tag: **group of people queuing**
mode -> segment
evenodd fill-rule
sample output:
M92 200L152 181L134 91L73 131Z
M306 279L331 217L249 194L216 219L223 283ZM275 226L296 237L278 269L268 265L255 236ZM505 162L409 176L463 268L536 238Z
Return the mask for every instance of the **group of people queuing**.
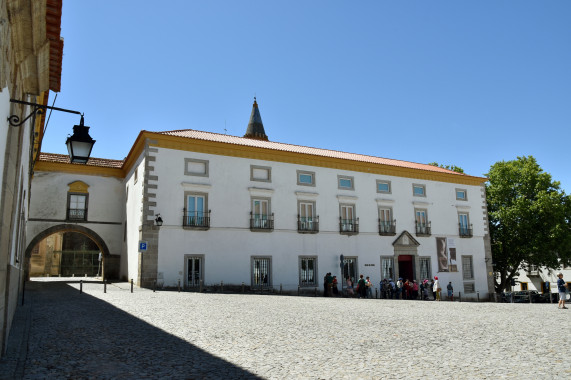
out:
M385 299L424 300L435 300L439 301L442 300L440 283L436 275L432 280L425 279L419 283L415 280L399 278L396 282L391 278L382 280L379 285L380 298ZM346 282L346 296L350 297L367 298L375 298L377 294L373 295L373 284L370 280L369 276L365 277L361 274L356 284L351 277L347 277ZM324 296L338 296L339 294L337 278L329 273L324 277ZM452 302L454 296L452 283L450 281L446 287L448 299Z
M380 291L380 298L387 299L423 300L433 300L438 301L442 300L442 289L437 276L430 280L426 279L419 283L415 280L412 280L400 278L396 281L391 278L382 280L379 287ZM453 287L450 281L447 286L447 295L449 300L453 302Z

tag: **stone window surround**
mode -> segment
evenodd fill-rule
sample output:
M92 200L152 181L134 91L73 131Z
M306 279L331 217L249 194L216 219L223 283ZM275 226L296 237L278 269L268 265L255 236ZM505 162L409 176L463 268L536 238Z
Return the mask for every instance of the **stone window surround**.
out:
M318 286L319 282L318 261L318 256L312 255L299 255L298 258L298 279L300 287L313 287ZM314 282L312 283L302 283L302 269L301 265L303 260L313 260Z
M185 158L184 161L184 175L190 176L205 177L209 177L209 161L207 160L198 159L190 158ZM205 168L205 169L204 173L192 172L191 173L188 169L188 164L191 163L199 163L204 164Z
M426 185L422 184L413 183L412 186L412 190L413 196L418 197L426 197ZM422 188L422 195L420 194L416 194L415 192L415 188Z
M392 190L391 181L387 180L376 180L376 189L377 193L390 194L392 193ZM388 191L383 191L379 190L379 184L387 184L388 186Z
M267 166L251 165L250 166L250 181L265 182L272 182L271 176L271 172L272 168ZM267 171L267 179L255 178L254 175L254 170L256 170L256 169L260 170L264 170Z
M310 186L315 187L316 185L316 183L315 172L303 170L297 170L296 173L297 181L297 185L304 186ZM309 175L312 177L311 183L304 183L300 181L300 175L304 175L302 174Z
M353 176L343 175L337 175L337 177L338 189L343 190L354 190L355 188L354 182L354 178ZM340 183L342 179L349 180L351 181L351 187L342 187L340 184Z
M467 189L457 188L455 190L456 200L461 201L468 201L467 193ZM458 196L458 192L464 192L464 198L459 198Z

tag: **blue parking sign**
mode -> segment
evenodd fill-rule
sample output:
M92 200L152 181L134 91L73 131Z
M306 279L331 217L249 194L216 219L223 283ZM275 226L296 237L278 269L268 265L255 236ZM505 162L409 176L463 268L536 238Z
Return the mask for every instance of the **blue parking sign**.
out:
M147 249L147 244L149 244L145 241L139 241L139 252L145 252Z

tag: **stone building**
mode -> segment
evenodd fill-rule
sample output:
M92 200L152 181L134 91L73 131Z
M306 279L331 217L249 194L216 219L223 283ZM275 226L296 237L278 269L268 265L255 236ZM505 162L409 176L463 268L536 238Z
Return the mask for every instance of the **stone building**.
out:
M49 91L60 92L63 40L60 36L61 12L61 0L0 0L0 188L0 354L4 354L7 339L24 280L24 265L25 233L28 211L31 177L42 139L45 114L39 115L29 106L13 102L12 99L33 103L47 104Z
M282 289L286 291L321 288L325 274L331 271L344 286L346 277L370 276L376 287L382 279L401 277L419 281L437 275L442 283L452 282L463 297L484 299L494 291L484 185L486 179L458 173L429 165L274 142L269 139L255 100L245 136L239 137L187 129L161 132L141 131L124 161L93 159L84 166L70 164L66 156L42 153L33 182L27 250L29 256L37 243L50 233L64 230L79 230L94 239L103 252L105 272L133 280L142 287L161 286L195 288L223 283L229 285ZM50 200L40 206L37 192ZM81 205L81 221L75 217L77 205Z

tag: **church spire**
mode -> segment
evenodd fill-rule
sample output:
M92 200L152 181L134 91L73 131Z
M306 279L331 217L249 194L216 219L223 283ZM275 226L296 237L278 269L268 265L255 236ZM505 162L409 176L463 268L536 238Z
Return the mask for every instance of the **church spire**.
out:
M268 136L266 135L256 100L255 96L251 114L246 133L243 137L261 140L268 141Z

